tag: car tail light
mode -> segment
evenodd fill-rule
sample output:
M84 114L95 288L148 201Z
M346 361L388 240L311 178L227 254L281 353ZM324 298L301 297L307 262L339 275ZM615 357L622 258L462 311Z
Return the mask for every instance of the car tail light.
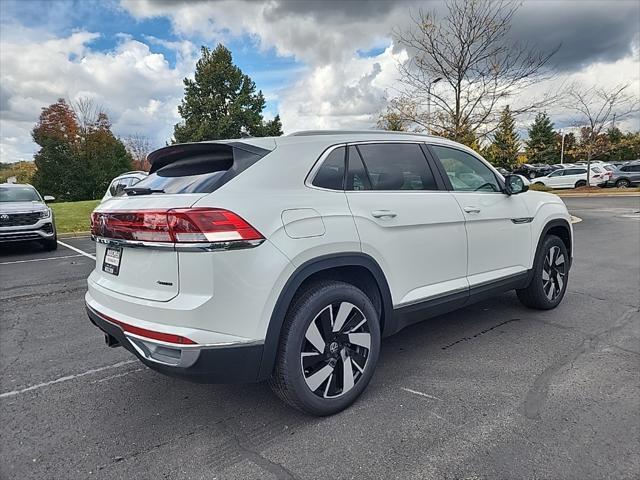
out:
M156 242L189 243L212 242L227 242L261 240L265 239L257 230L236 214L227 210L212 208L183 208L179 209L108 212L93 212L91 220L91 234L101 237L117 239Z

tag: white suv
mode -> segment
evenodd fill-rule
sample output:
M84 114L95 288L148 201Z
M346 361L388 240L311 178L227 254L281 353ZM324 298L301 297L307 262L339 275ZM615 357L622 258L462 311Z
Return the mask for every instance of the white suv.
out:
M362 132L302 132L285 137L230 140L168 146L150 154L151 174L121 196L100 205L92 215L92 233L97 243L96 266L88 279L87 306L90 320L104 332L109 346L124 346L154 370L200 382L251 382L269 380L276 393L289 404L314 415L330 415L350 405L365 389L377 364L381 337L394 334L407 325L513 288L526 306L548 310L558 305L566 290L573 246L571 220L564 203L555 195L529 191L518 175L504 177L468 147L436 137L377 131Z

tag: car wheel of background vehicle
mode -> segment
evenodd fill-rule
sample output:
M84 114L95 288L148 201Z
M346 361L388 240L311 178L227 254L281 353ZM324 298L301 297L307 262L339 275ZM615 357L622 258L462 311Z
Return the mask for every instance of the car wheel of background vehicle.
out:
M320 281L310 285L294 297L283 326L275 370L270 381L271 388L281 399L294 408L313 415L323 416L337 413L352 404L365 389L371 378L376 366L380 348L380 330L379 315L368 296L353 285L337 281Z
M630 181L626 179L620 179L615 184L617 188L628 188L630 185Z
M42 241L42 245L44 250L47 251L52 251L56 250L58 246L57 241L57 236L55 236L51 239L47 239Z
M554 235L547 235L536 255L533 271L533 277L528 287L516 291L519 300L527 307L538 309L551 309L556 307L561 301L566 291L569 273L569 263L570 259L565 245L561 239Z
M580 180L575 184L575 188L583 187L587 185L587 182L584 180Z

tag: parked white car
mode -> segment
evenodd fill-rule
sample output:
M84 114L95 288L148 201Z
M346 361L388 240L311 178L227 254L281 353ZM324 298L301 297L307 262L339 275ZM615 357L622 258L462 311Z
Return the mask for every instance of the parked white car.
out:
M556 170L547 176L539 177L535 179L534 184L544 185L553 189L568 188L575 188L587 185L587 171L586 167L577 166L577 167L564 168ZM591 166L591 172L590 181L592 185L597 185L604 184L606 181L604 170L596 166Z
M108 346L124 346L151 369L199 382L253 382L269 380L274 391L291 406L315 415L333 414L353 403L369 383L377 364L381 339L415 322L469 304L493 294L515 289L523 305L540 309L556 308L565 294L573 250L571 218L559 196L528 190L518 175L501 176L487 161L465 146L438 137L378 131L359 132L305 132L277 138L253 138L167 146L150 154L151 173L124 196L112 198L93 211L91 230L97 243L95 268L89 277L86 302L89 319L105 333Z
M125 194L125 189L134 185L135 185L148 176L147 172L141 171L131 171L122 174L113 179L101 201L101 203L113 197L121 196Z

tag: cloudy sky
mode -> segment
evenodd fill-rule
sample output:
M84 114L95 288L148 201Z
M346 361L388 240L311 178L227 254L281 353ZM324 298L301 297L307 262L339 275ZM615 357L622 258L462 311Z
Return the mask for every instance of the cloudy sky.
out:
M30 159L37 148L29 134L42 108L62 96L72 101L82 97L91 97L109 113L116 135L147 134L154 146L162 146L171 136L174 124L180 120L176 109L183 95L182 78L192 76L200 45L214 46L220 41L230 48L238 65L251 76L267 98L267 118L280 113L285 133L308 128L372 128L397 78L397 63L407 60L407 52L393 43L393 31L406 29L418 8L443 12L440 1L342 1L292 2L275 0L264 2L251 1L105 0L0 0L0 162ZM640 2L621 0L525 0L513 23L511 34L515 41L526 42L543 50L562 45L552 62L560 77L555 82L570 81L607 86L631 82L634 94L640 97ZM549 112L558 127L568 126L572 119L552 107ZM639 129L637 118L622 125L628 128Z

